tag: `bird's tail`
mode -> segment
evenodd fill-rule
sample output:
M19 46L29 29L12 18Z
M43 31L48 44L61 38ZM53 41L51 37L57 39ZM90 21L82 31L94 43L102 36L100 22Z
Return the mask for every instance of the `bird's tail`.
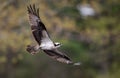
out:
M26 50L31 54L33 55L39 52L39 50L38 45L34 46L35 45L27 45L27 46Z

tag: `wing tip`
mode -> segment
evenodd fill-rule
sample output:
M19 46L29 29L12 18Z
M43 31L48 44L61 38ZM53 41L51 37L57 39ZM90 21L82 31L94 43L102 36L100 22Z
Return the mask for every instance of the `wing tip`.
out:
M68 62L70 63L66 63L71 65L78 66L82 64L83 63L79 62L74 63L72 62Z
M39 8L37 8L36 9L35 4L29 4L28 6L27 4L27 9L28 13L35 15L39 17Z
M81 62L77 62L72 64L75 66L77 66L81 65Z

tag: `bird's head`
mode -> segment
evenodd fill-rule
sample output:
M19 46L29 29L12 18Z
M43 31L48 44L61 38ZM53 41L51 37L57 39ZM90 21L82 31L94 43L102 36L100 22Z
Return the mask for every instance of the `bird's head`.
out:
M57 48L61 46L61 43L57 42L54 43L55 47L57 47Z

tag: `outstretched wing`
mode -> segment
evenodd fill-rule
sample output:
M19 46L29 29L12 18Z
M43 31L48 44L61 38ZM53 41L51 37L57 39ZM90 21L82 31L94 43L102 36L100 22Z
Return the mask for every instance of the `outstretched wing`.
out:
M38 43L40 45L41 44L41 40L47 38L49 38L47 31L45 26L41 21L39 15L39 8L36 8L35 5L32 6L30 5L27 7L29 16L29 20L31 27L32 32L35 39ZM49 40L50 40L51 39L49 39Z
M67 55L61 52L56 49L52 49L54 50L43 50L44 52L52 58L60 62L68 64L72 64L73 63Z

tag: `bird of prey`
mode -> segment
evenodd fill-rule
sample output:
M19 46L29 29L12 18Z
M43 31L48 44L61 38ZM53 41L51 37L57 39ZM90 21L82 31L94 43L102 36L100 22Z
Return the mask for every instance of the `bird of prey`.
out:
M49 34L45 26L41 20L39 14L39 8L36 8L35 4L27 6L28 13L29 17L29 22L31 27L32 33L35 39L38 44L34 46L32 45L28 45L26 49L29 53L34 54L38 53L39 51L40 50L41 50L51 57L52 58L60 62L62 62L68 64L72 64L76 65L80 63L73 63L69 57L65 54L59 51L57 48L58 48L62 45L58 42L53 42L50 38Z

